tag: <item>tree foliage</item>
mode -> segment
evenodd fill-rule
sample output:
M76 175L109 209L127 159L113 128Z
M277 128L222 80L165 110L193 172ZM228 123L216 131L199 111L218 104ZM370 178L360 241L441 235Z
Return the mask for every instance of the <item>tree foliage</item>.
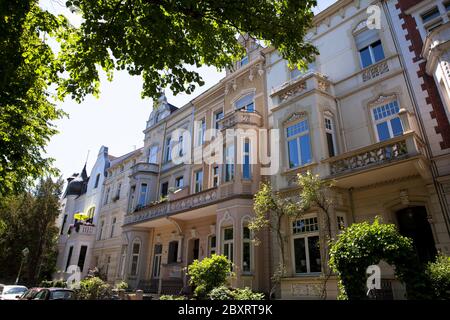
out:
M316 5L316 0L256 0L234 1L210 0L139 0L80 0L66 1L66 7L76 8L83 20L81 26L75 29L64 16L56 16L39 8L39 0L1 0L0 5L0 131L0 195L23 189L29 182L50 171L52 161L43 157L46 145L56 130L51 122L63 116L63 112L56 107L50 93L55 89L57 99L63 100L67 95L80 102L87 94L99 95L100 70L106 72L108 79L112 79L114 70L127 70L130 75L141 75L144 81L142 95L150 97L158 97L162 89L169 87L176 94L182 92L191 93L197 85L203 85L201 77L191 66L211 65L220 69L231 66L233 61L245 54L243 48L237 41L237 34L244 34L276 47L285 58L301 67L312 61L317 51L310 43L303 41L313 16L311 8ZM57 41L56 53L49 44L50 38Z
M405 283L409 299L423 298L427 291L427 282L423 268L420 266L419 261L413 248L412 239L400 235L394 224L383 224L376 218L372 224L366 222L356 223L347 228L340 234L338 239L332 246L330 250L330 265L337 274L339 278L340 294L340 299L365 299L367 290L366 285L367 276L366 271L369 266L378 264L382 259L391 265L395 266L395 273L399 280Z
M192 264L188 266L188 273L190 285L195 286L194 295L199 299L205 299L214 288L219 287L226 284L228 277L232 274L230 261L225 256L213 254L211 257L207 257L201 260L194 260Z
M58 230L54 224L60 212L59 200L61 193L62 181L54 182L51 178L41 180L35 190L21 193L22 194L0 198L0 219L5 227L4 232L0 236L0 268L1 282L13 282L17 275L22 257L22 250L28 247L29 253L22 271L20 282L30 285L37 285L41 280L50 278L55 269L57 250L57 242Z
M436 260L436 261L428 263L426 270L427 278L429 279L432 297L436 299L450 300L450 257L442 255L439 255Z
M98 277L90 277L80 281L80 288L76 289L76 293L77 299L82 300L99 300L110 299L113 295L111 286Z

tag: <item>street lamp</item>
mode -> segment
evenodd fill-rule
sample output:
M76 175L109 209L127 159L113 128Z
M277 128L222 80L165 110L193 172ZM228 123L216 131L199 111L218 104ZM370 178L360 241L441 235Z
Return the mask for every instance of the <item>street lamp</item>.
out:
M17 285L19 280L23 264L25 260L26 260L29 253L29 249L27 248L26 248L22 250L22 257L20 266L19 270L15 283Z

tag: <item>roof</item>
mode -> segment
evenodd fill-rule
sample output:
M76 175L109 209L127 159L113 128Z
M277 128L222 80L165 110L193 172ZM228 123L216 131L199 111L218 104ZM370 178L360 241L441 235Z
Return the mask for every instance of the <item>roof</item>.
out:
M113 160L112 160L110 164L110 168L114 167L128 159L135 155L139 153L143 150L142 146L141 148L135 150L127 153L121 156L117 157Z

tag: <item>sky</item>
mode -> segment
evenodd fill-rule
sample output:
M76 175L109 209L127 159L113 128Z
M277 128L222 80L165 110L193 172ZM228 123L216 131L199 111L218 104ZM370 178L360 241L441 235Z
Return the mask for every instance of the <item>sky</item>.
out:
M96 159L101 145L108 146L110 155L119 156L141 147L143 143L145 125L152 109L152 99L141 99L142 81L140 77L128 75L125 71L120 72L116 71L112 82L107 81L103 75L101 79L100 98L89 96L80 104L68 98L63 102L58 102L57 106L66 112L69 116L54 122L59 132L53 136L46 149L46 156L56 159L54 165L58 168L65 179L76 172L80 172L87 159L88 174ZM203 67L197 70L205 82L203 86L197 88L191 95L183 94L173 95L170 90L164 91L169 102L179 108L218 82L226 74L213 67ZM66 9L63 0L41 0L40 5L52 13L66 15L75 26L82 22L80 17ZM315 9L315 13L320 12L337 0L318 0L318 5Z

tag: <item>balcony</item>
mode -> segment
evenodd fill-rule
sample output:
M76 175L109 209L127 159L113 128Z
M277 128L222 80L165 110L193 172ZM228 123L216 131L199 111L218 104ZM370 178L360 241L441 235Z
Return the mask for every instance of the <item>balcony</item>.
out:
M236 110L236 111L227 115L219 122L220 130L223 130L233 128L253 126L256 127L262 127L262 118L260 114L256 112L249 112L240 110Z
M147 174L147 173L156 174L159 172L159 166L158 164L143 162L142 162L135 164L131 169L131 175L135 175L140 173Z
M365 82L375 78L389 71L388 60L384 60L374 65L370 66L363 70L362 75L362 81Z
M136 209L133 213L125 216L124 225L139 223L157 219L162 217L166 217L186 211L193 210L215 203L218 198L217 188L211 188L204 191L182 197L175 200L161 202L156 204L151 204L141 208Z
M395 179L412 175L420 175L425 178L429 178L429 171L425 154L424 143L414 132L410 132L401 136L352 151L324 160L329 166L330 178L335 179L337 186L348 188L372 184L388 180Z
M95 233L95 226L91 225L81 225L79 229L78 233L82 235L94 235Z

